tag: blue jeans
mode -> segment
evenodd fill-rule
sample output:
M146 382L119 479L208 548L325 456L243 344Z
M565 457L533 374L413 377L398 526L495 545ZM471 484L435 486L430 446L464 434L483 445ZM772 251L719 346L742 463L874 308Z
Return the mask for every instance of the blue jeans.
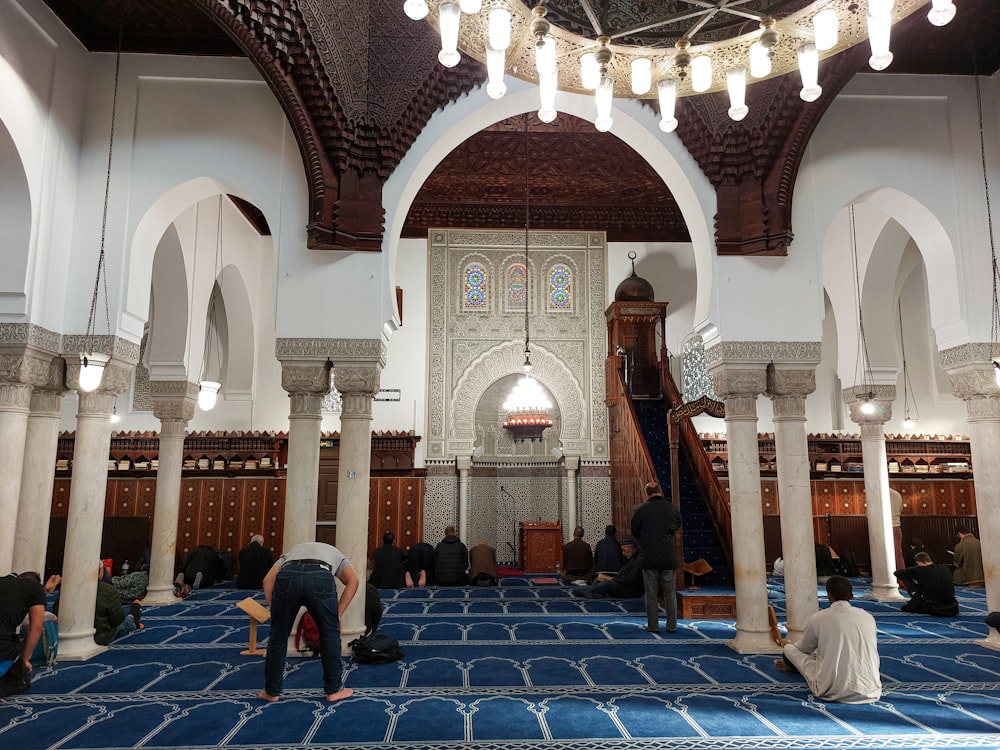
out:
M666 613L666 631L671 632L675 631L677 626L676 571L672 569L666 570L652 570L642 569L644 584L645 606L647 617L647 629L656 632L659 628L659 614L658 589L662 588L664 596L664 606Z
M320 633L321 645L320 653L323 671L324 690L327 695L340 691L343 687L342 672L340 627L336 581L333 573L328 567L312 562L291 561L285 564L276 576L271 605L271 624L265 659L265 691L272 696L281 695L287 652L287 641L300 606L304 606L313 618Z
M112 641L122 637L136 630L136 626L133 615L130 613L131 606L122 608L125 610L125 618L116 628L112 636Z

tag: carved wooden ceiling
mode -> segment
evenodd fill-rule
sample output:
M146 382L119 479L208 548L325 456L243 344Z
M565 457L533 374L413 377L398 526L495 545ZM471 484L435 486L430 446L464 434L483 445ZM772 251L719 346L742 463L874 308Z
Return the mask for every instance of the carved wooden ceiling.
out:
M291 122L303 154L310 185L309 239L314 248L377 249L381 243L381 218L370 207L381 204L381 186L435 111L485 80L484 66L472 60L446 71L437 62L438 36L427 24L410 21L401 11L402 0L369 0L364 4L330 0L43 0L91 51L115 51L120 29L124 52L248 56L271 86ZM717 241L720 253L781 254L791 239L789 189L808 138L834 95L866 64L867 54L857 48L823 63L819 79L825 93L818 103L802 105L793 75L758 83L747 90L751 114L740 124L727 119L725 98L721 94L683 99L678 103L679 137L711 181L718 193ZM633 150L610 134L597 134L590 125L563 114L549 127L530 116L530 220L533 228L606 227L611 240L681 241L688 235L667 187ZM524 222L524 137L521 117L480 132L456 148L438 167L420 191L406 223L405 235L419 236L430 226L521 227ZM895 31L894 60L887 73L994 74L1000 67L1000 1L961 0L956 18L946 28L933 28L918 11ZM591 0L598 14L628 13L640 19L655 3ZM554 13L580 15L579 0L549 0ZM748 0L759 9L800 5L804 0Z

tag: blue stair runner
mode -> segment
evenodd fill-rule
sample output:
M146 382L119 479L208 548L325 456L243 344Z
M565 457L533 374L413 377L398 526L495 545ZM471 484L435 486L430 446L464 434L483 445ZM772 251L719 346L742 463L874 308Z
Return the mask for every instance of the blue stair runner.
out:
M682 530L685 562L691 562L703 558L712 566L713 571L697 578L697 586L733 587L733 575L721 543L713 525L690 463L682 446L679 452L679 467L680 509L682 516ZM661 399L633 401L640 427L665 494L669 497L670 485L672 481L666 402Z

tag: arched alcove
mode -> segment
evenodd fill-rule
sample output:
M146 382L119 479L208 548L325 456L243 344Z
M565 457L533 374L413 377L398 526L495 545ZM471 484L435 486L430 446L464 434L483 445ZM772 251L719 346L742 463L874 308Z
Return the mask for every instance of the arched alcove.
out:
M0 246L3 250L3 272L0 276L0 313L15 315L24 315L28 313L28 271L29 267L32 218L31 200L25 169L11 134L4 124L0 121Z

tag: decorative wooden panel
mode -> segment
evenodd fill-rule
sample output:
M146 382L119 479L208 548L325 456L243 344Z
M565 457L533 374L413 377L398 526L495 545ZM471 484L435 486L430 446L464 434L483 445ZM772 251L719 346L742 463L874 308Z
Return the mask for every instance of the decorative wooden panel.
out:
M374 477L370 481L368 552L370 558L375 548L381 545L382 534L386 531L391 531L396 535L396 545L405 550L422 539L423 496L424 480L420 477Z
M763 479L761 482L761 491L762 511L765 516L778 515L779 511L777 481L772 479Z
M69 505L71 480L67 478L63 479L58 478L54 480L53 491L51 518L67 518Z

